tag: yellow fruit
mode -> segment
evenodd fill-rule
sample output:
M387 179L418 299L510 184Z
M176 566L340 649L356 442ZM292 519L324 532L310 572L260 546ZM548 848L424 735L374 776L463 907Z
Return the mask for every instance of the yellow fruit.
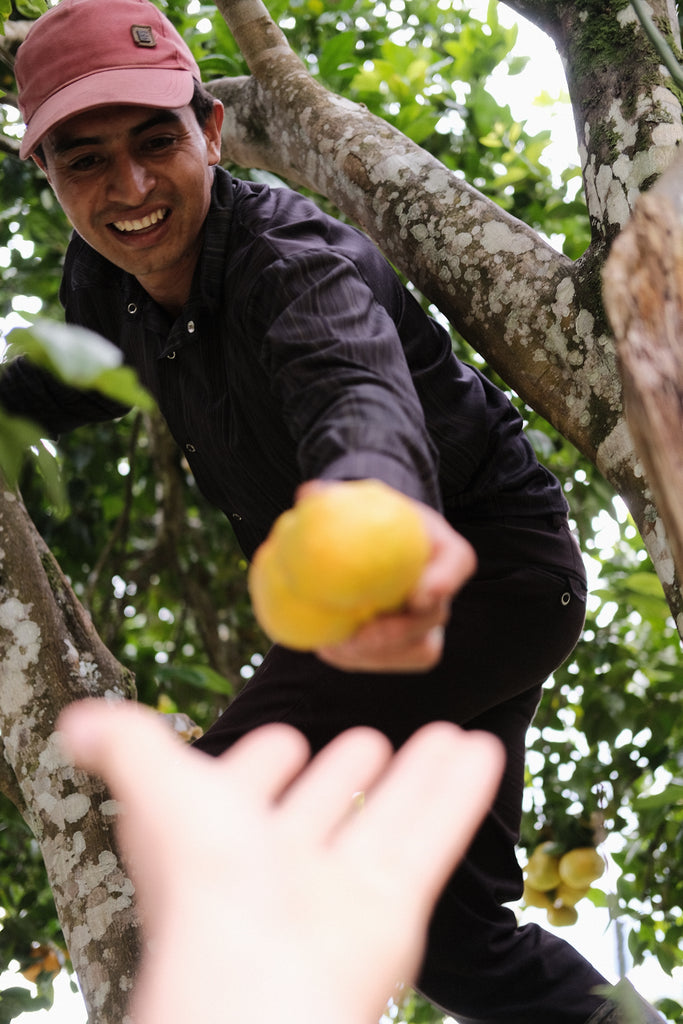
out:
M547 912L547 919L549 924L556 927L570 926L576 923L578 919L578 912L575 907L560 905L549 908Z
M578 889L589 886L603 874L605 867L604 861L595 848L591 847L578 847L564 854L560 860L559 867L560 878L568 886Z
M283 573L290 587L302 599L327 603L337 608L367 606L376 611L386 611L400 606L416 584L429 555L429 542L420 516L411 500L379 481L363 480L331 484L311 493L277 520L272 535L278 549Z
M545 842L536 847L530 857L526 867L526 879L529 886L537 891L546 892L555 888L560 883L560 876L558 870L559 859L551 853L555 845L551 842Z
M553 906L553 902L547 892L537 890L525 883L523 897L524 901L527 906L540 908L546 910Z
M330 484L310 493L277 519L269 536L257 552L249 572L249 586L255 613L262 627L275 641L301 649L312 649L350 637L361 624L378 614L399 609L416 585L429 556L429 540L421 518L412 501L380 481L366 480Z
M30 963L19 972L29 981L36 983L41 974L55 975L60 972L62 966L55 952L51 947L44 945L39 945L32 948L30 952Z
M590 886L585 886L581 888L570 887L563 882L561 882L555 891L555 898L557 903L566 906L573 906L586 896L589 891Z
M298 599L288 588L279 570L275 548L268 539L257 551L249 573L249 589L255 615L262 627L272 640L297 650L308 650L340 642L354 633L363 620L351 611L330 610L316 604Z

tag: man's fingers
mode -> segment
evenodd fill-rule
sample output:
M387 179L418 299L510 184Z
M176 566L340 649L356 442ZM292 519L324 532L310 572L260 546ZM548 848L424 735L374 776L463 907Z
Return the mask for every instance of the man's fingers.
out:
M426 506L421 506L423 520L429 530L432 542L432 555L410 600L409 607L415 611L431 612L436 604L445 601L449 604L455 595L475 572L477 563L476 555L471 545L462 535L458 533L436 512Z
M426 671L437 664L443 651L444 633L444 623L447 618L447 610L443 607L432 614L399 614L381 617L363 627L349 640L331 647L323 648L316 652L320 659L344 670L356 671L397 672Z

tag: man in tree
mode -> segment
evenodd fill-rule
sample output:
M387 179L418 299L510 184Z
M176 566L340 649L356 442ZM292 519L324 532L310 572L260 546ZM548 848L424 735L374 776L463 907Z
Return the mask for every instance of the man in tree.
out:
M412 596L400 612L374 619L345 643L306 654L275 645L249 684L197 746L215 756L262 723L286 722L303 731L315 752L348 727L366 725L381 730L397 748L422 724L442 719L498 735L505 747L508 764L495 802L433 915L419 987L465 1024L600 1024L623 1021L619 1007L596 990L606 982L570 945L532 924L521 928L505 904L521 896L521 874L515 855L521 811L525 734L539 700L543 681L571 653L584 621L585 581L580 554L568 527L566 502L558 481L537 462L513 405L481 373L455 359L448 333L428 317L369 241L294 192L238 181L219 166L222 107L200 87L199 71L185 43L148 0L64 0L37 21L19 50L15 71L26 129L20 151L40 165L75 229L66 257L61 295L68 321L94 329L117 345L156 399L205 496L226 513L248 558L306 482L377 478L413 499L431 539L431 557ZM0 399L8 410L32 416L53 433L121 414L122 407L60 386L19 359L2 376ZM652 1008L639 1001L640 1022L660 1020Z

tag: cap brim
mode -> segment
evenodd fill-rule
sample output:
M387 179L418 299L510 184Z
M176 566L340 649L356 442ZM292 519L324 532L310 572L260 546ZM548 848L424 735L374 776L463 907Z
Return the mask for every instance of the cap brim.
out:
M36 111L26 128L20 147L20 158L25 159L29 158L45 136L59 124L80 113L103 106L116 105L130 105L171 109L186 106L192 98L194 87L194 77L190 71L162 68L127 68L110 70L89 75L67 86L47 99Z

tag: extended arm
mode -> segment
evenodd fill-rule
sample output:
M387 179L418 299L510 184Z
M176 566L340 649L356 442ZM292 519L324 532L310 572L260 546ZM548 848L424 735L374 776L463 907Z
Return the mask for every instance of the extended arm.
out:
M378 1019L395 983L412 981L419 966L431 909L452 868L464 853L497 788L502 766L502 748L491 735L466 733L441 722L422 728L394 757L384 736L369 729L355 729L337 738L307 766L306 740L288 726L269 726L250 734L216 761L183 746L152 714L136 706L88 702L70 707L59 721L67 746L80 765L103 776L122 805L120 837L137 889L148 945L135 998L137 1024L276 1019L286 1024L350 1024L370 1024ZM363 810L355 810L353 794L365 791ZM411 823L396 842L394 830L403 820ZM218 992L211 979L225 979Z

